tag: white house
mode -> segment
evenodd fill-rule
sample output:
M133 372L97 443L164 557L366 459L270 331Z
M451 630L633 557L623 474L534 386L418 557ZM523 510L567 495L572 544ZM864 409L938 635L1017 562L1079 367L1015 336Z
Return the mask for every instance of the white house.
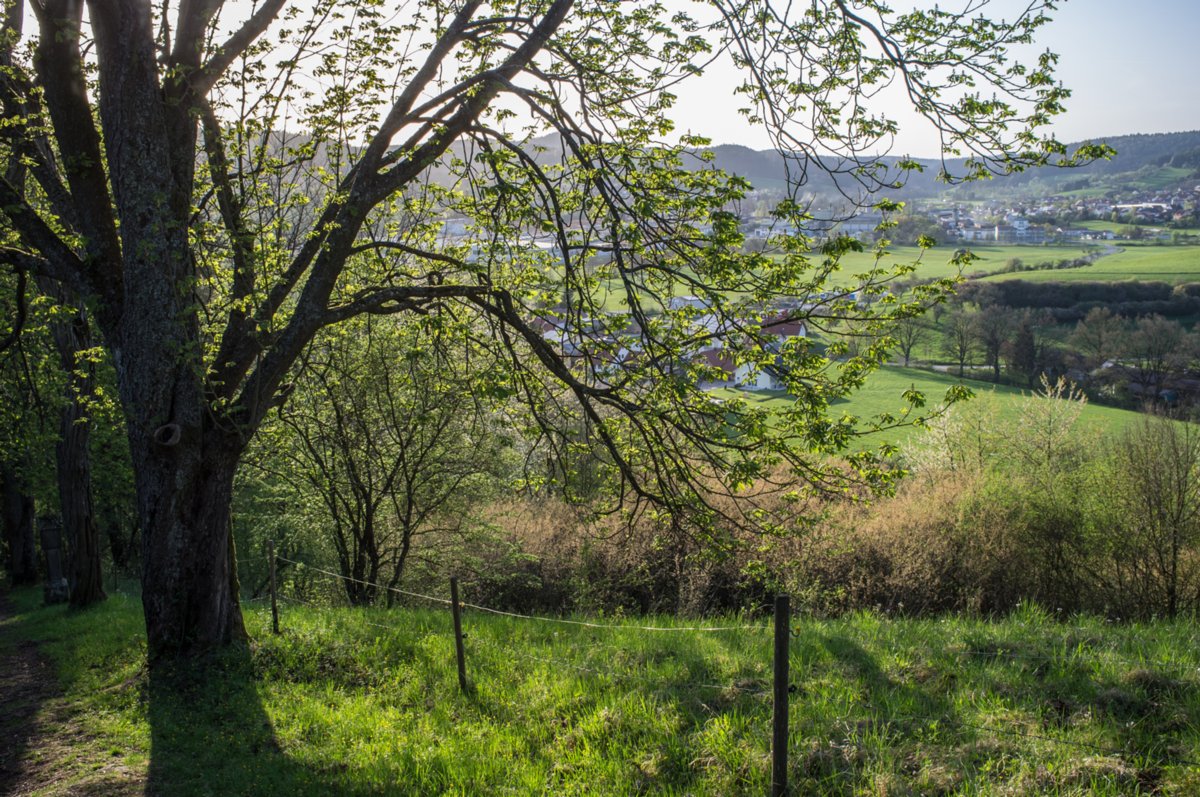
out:
M786 389L786 385L778 369L773 365L764 366L756 370L749 364L742 364L737 367L733 379L734 384L744 389L753 390L781 390Z

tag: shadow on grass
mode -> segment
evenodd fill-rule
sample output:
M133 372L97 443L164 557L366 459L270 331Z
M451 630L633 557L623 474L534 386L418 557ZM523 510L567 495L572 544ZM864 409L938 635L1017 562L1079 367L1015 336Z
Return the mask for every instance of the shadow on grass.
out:
M321 772L292 760L282 751L259 694L249 650L241 645L201 663L153 667L146 687L147 715L151 730L151 750L146 795L300 795L357 794L343 776L345 769L337 766Z
M0 643L0 796L24 791L27 784L23 782L28 773L27 753L40 729L38 717L45 702L55 695L53 675L48 664L40 659L32 642L23 641L11 646L6 631ZM0 618L7 614L3 596L0 594Z
M479 689L470 696L471 709L495 725L527 725L530 716L526 705L511 698L530 689L528 682L539 680L553 686L555 707L541 709L548 722L543 732L529 730L542 738L527 751L530 762L547 773L546 791L514 791L510 793L673 794L766 793L765 769L740 770L746 765L732 749L753 745L743 734L748 723L761 738L769 734L770 715L769 680L731 675L716 665L716 646L674 645L665 638L648 645L633 642L626 647L607 634L590 635L585 632L565 643L555 637L509 638L506 644L476 636L475 642L486 653L474 670ZM743 784L755 783L751 790L712 791L711 778L720 781L725 767L738 772L723 775ZM710 726L723 728L721 739L699 740ZM728 745L729 761L705 748Z
M873 656L856 641L840 635L821 636L820 642L830 655L842 668L846 675L859 683L864 698L868 704L870 716L858 723L858 731L865 732L887 724L900 738L920 738L925 728L933 720L956 727L959 722L950 702L951 690L948 684L937 680L922 683L906 678L894 679L881 667Z

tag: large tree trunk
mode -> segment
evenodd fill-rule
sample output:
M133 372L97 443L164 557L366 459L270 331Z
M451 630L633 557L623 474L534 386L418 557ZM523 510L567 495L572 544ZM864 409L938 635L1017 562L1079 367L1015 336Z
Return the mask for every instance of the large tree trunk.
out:
M121 290L111 296L101 295L96 314L112 352L126 423L136 487L142 559L142 592L151 661L201 654L243 637L230 524L232 485L238 459L261 416L240 424L230 420L205 387L204 345L193 286L197 272L189 238L196 159L196 119L183 82L173 77L160 86L153 22L149 3L126 3L90 17L95 35L104 147L122 246L114 256ZM270 401L273 383L248 400ZM192 69L200 51L188 50Z
M14 586L27 586L37 583L37 562L34 538L34 525L35 505L25 483L16 470L0 462L0 503L5 537L8 548L8 559L6 564L11 582Z
M152 658L195 655L246 637L238 600L238 588L230 520L230 503L238 455L228 447L202 439L189 443L183 440L169 446L154 443L159 450L142 450L137 471L139 514L142 520L142 587L149 650Z
M357 549L353 563L349 569L343 568L343 581L349 603L355 606L369 606L374 604L377 598L377 587L380 561L372 543L365 532L357 529L353 532L356 538Z
M118 519L110 518L102 518L101 522L104 536L108 539L110 555L114 569L119 573L124 574L130 569L130 563L131 550L136 540L136 526L128 533Z
M91 470L88 446L89 431L84 411L78 401L72 401L62 410L60 438L56 446L57 474L62 522L68 543L71 587L70 604L73 608L83 608L104 600L99 531L95 522L91 484Z
M83 311L79 311L68 321L55 322L52 332L61 365L68 377L65 400L60 419L60 433L56 448L56 466L61 518L67 543L71 586L70 605L75 608L83 608L104 600L100 539L94 512L89 441L90 435L89 420L84 402L93 390L94 369L91 363L78 363L78 354L91 347L90 336Z

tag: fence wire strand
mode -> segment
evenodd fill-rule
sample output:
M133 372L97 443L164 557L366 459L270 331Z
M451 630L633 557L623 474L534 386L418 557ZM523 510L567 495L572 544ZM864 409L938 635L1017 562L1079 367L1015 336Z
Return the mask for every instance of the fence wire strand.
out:
M321 606L312 602L288 596L279 595L278 599L286 603L321 610L331 608ZM377 623L359 617L357 621L364 625L386 630L395 633L397 630L394 625Z
M884 723L920 722L927 724L944 723L948 729L963 729L1049 743L1126 759L1140 754L1135 751L1034 733L1024 730L970 722L956 718L914 714L892 715L874 705L868 705L869 712L884 715ZM509 618L602 630L639 631L653 633L764 631L772 629L766 624L719 626L649 626L595 622L512 612L461 600L460 607ZM653 686L647 678L630 673L584 666L550 655L534 655L511 646L471 635L468 641L504 655L543 665L549 664L598 678L645 687ZM942 648L947 655L973 658L1053 663L1078 663L1086 651L1058 654L1040 654L1009 650L952 649ZM347 581L448 607L454 605L451 600L354 578L278 555L277 560L298 566L334 580ZM687 683L656 690L660 694L671 690L688 689L739 693L750 696L769 694L770 688L748 688L735 684ZM1105 653L1115 657L1120 664L1167 668L1180 667L1194 672L1200 668L1183 662L1132 661L1120 656L1115 648L1105 648L1091 653ZM623 652L629 650L600 640L594 640L587 645L567 646L571 650L601 648ZM279 595L279 599L287 603L319 609L328 608L294 597ZM1169 763L1200 768L1200 761L1170 755ZM395 626L357 618L361 624L395 632ZM1163 763L1163 756L1141 752ZM247 602L262 602L270 599L260 596Z
M644 626L629 624L603 623L520 613L502 610L470 602L460 601L459 606L500 616L531 621L562 624L597 629L652 632L656 633L719 632L752 631L760 632L771 629L767 624L753 624L730 626ZM351 577L281 556L277 556L278 560L302 567L335 579L339 579L368 586L406 596L434 602L448 606L452 604L451 600L405 590Z
M433 602L448 606L453 603L448 599L405 590L351 577L281 556L276 556L277 559L324 575L329 577L376 588L397 594Z

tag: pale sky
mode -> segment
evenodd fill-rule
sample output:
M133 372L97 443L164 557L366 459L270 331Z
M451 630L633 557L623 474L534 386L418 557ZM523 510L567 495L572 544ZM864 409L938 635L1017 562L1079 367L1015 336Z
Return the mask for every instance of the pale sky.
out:
M1060 55L1058 75L1073 94L1055 125L1057 136L1068 142L1134 133L1174 132L1200 129L1200 0L1067 0L1054 13L1053 21L1041 31L1038 50L1050 49ZM715 100L728 95L734 76L717 73L679 91L680 101L675 114L679 127L709 136L716 143L736 143L762 150L771 146L765 134L743 125L731 102L727 109ZM936 157L936 140L914 123L904 124L894 152L923 157ZM1007 4L1002 0L996 3L997 15ZM943 7L958 5L942 0Z
M1052 22L1041 30L1036 52L1049 49L1059 54L1058 77L1073 92L1064 115L1056 120L1055 131L1062 141L1071 142L1134 133L1174 132L1200 129L1200 0L1061 0ZM714 67L701 78L688 81L674 89L680 98L674 110L678 132L689 131L710 137L715 144L736 143L763 150L772 146L765 132L750 128L736 111L740 101L731 95L738 78L731 68ZM901 123L901 132L891 153L936 158L937 141L921 119L904 113L898 100L881 108ZM990 17L1013 17L1028 0L989 0L982 13ZM980 0L893 0L893 8L928 7L936 2L949 9ZM236 24L249 15L254 0L228 0L230 24ZM696 0L666 0L667 5L700 14ZM27 30L37 28L29 19Z

